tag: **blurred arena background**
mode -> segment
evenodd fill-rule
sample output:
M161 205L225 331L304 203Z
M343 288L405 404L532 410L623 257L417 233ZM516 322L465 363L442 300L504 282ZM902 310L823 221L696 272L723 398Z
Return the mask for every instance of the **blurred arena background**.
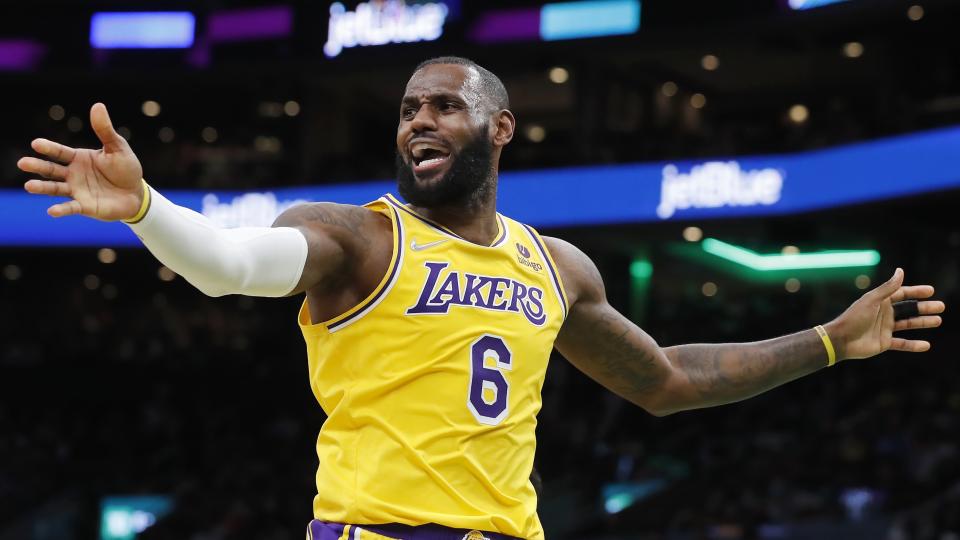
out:
M664 344L762 339L827 321L901 265L909 283L933 283L947 305L960 306L960 5L954 0L746 0L734 2L622 0L570 3L445 0L368 2L38 1L0 6L0 84L4 98L0 156L0 539L299 539L310 516L316 460L313 443L324 417L308 390L303 342L294 320L300 299L206 298L153 259L121 225L50 219L20 188L26 177L14 165L38 135L79 147L97 144L88 126L88 107L102 100L139 156L153 186L228 223L270 220L278 208L300 198L360 203L391 188L398 103L409 72L422 59L443 54L467 55L501 76L510 92L519 133L503 155L502 211L579 245L599 264L612 303ZM829 539L954 540L960 537L959 337L948 309L944 328L924 334L934 351L920 357L895 353L838 366L741 404L656 419L610 395L556 356L549 369L540 421L537 467L544 483L539 512L550 539Z

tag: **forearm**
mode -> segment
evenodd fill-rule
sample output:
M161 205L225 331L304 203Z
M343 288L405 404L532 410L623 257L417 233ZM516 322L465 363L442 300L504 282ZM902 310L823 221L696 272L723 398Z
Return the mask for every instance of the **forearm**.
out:
M670 409L674 411L713 406L739 401L754 396L790 381L812 373L827 366L828 356L823 342L815 330L811 329L793 334L759 342L726 344L691 344L663 348L674 369L675 374L682 382L683 391L676 393L677 401L670 404Z
M273 297L283 296L294 289L300 278L307 256L307 243L302 233L293 228L250 227L233 229L223 229L201 214L174 204L154 190L150 208L143 220L130 226L155 257L207 295L242 294Z

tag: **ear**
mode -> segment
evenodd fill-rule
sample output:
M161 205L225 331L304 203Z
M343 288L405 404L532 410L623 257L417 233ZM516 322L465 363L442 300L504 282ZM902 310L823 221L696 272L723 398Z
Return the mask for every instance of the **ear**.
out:
M502 147L506 145L512 140L516 124L515 118L509 110L503 109L498 112L494 117L495 122L491 122L491 127L495 129L493 136L493 144L497 147Z

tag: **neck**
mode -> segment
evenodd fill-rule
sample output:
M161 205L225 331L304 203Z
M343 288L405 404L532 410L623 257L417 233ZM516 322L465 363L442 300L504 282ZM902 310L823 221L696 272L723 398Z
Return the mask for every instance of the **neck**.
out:
M496 217L496 184L495 177L481 198L471 198L467 203L432 207L428 208L411 205L411 209L423 216L436 222L446 227L466 240L476 244L488 246L493 243L499 231L499 227Z

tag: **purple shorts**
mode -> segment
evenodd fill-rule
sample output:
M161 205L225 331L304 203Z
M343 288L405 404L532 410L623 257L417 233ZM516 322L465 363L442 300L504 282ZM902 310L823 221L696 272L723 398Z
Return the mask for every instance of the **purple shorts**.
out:
M320 521L315 519L311 521L308 527L307 540L368 540L372 538L379 540L386 538L392 540L520 540L516 538L501 534L475 530L449 528L433 524L414 526L395 524L367 525L356 526ZM369 534L374 532L376 538Z

